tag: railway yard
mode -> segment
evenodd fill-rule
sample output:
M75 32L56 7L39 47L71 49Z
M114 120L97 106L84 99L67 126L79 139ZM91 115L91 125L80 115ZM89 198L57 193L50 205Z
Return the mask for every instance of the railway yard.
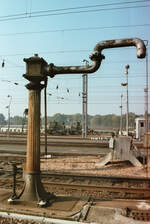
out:
M107 140L103 141L91 138L87 139L74 138L70 139L63 137L56 137L48 138L47 149L47 156L44 152L44 143L41 139L41 154L40 158L41 176L42 183L46 191L53 195L52 199L47 206L41 206L34 202L25 202L21 200L15 200L11 203L8 203L8 199L12 198L15 194L15 198L19 197L22 193L24 186L24 177L23 172L26 159L26 139L21 137L13 137L9 139L1 135L1 140L0 149L1 153L0 164L0 214L1 216L0 223L101 223L116 223L120 224L129 223L150 223L150 174L144 164L140 167L135 167L128 161L123 161L113 160L106 165L98 168L96 164L109 152ZM143 154L144 150L140 144L136 144Z
M121 0L65 1L38 1L32 0L14 1L6 0L1 3L1 66L0 147L0 224L150 224L150 137L149 78L149 25L149 14L150 0L135 0L125 1Z

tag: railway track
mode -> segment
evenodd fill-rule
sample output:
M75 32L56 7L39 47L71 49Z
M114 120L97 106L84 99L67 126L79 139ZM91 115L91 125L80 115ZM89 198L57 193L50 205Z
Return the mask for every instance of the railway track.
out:
M87 148L99 147L108 148L108 141L99 141L90 139L74 138L58 138L54 137L56 138L47 138L47 145L50 146L58 146L59 143L59 146L74 147L89 147ZM5 137L0 137L0 143L3 144L24 145L28 144L27 143L27 139L24 137L12 136L14 137L9 137L9 139ZM44 137L43 139L41 136L41 145L45 145Z
M53 193L57 196L69 196L82 199L87 199L95 205L101 201L105 202L109 201L115 201L115 199L121 199L121 201L128 199L127 201L145 200L145 201L150 199L150 178L129 177L107 176L87 175L68 173L59 173L55 171L42 171L41 176L42 182L47 192ZM13 184L13 174L12 167L8 161L13 162L14 156L9 157L0 161L1 167L5 167L0 169L0 189L3 188L10 190L8 192L14 193ZM130 207L130 202L122 211L122 215L129 217L136 220L150 221L149 212L142 210ZM14 158L21 164L17 167L20 167L17 173L16 186L16 192L18 196L23 190L24 182L22 176L23 176L21 167L24 162L24 156Z
M57 192L69 195L83 197L90 197L94 199L112 199L116 198L121 199L135 199L146 198L150 197L150 180L149 180L145 178L127 178L99 176L83 175L54 174L50 173L44 174L43 172L43 177L42 179L46 189L52 192L57 193Z
M73 196L83 198L90 198L94 200L101 199L109 200L112 199L150 199L150 179L144 178L127 178L103 176L80 175L68 174L57 173L43 172L42 175L42 181L44 186L47 191L58 195ZM0 188L12 189L13 181L13 174L11 170L1 170L0 177ZM17 183L16 187L17 189L17 193L21 192L24 182L22 178L22 173L20 170L17 175Z

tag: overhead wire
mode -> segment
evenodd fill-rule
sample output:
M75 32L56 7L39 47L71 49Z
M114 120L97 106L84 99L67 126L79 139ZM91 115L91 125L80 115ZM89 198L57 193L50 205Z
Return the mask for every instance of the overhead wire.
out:
M72 53L79 53L90 52L90 53L94 50L92 49L81 49L73 50L75 49L72 49L68 50L64 50L48 51L41 51L37 53L42 54L57 54ZM9 57L22 56L29 55L33 55L33 52L22 52L24 53L8 54L0 54L0 57ZM109 53L110 51L111 50L111 52L116 51L122 51L122 49L120 48L113 48L113 49L109 49ZM134 48L128 47L126 48L123 49L125 50L135 50ZM141 61L142 63L142 60L138 60L138 62ZM147 47L147 49L150 49L150 47ZM104 61L106 61L105 59Z
M46 14L40 15L34 15L34 17L31 13L30 18L42 17L49 16L51 16L65 15L72 14L86 13L93 12L105 11L112 10L118 10L125 9L140 8L145 8L150 7L150 5L144 5L142 6L134 6L120 7L116 8L102 9L89 10L69 12L57 13ZM21 17L19 18L14 18L17 19L24 19L29 17ZM10 19L4 19L6 20L0 19L0 23L1 21L12 20Z
M32 14L44 13L53 12L58 12L62 11L73 10L87 8L103 7L116 5L129 4L141 3L146 2L150 2L150 0L139 0L137 1L129 1L113 3L98 4L94 5L88 5L84 6L72 7L65 8L55 9L43 10L37 11L33 11ZM30 11L28 14L27 5L26 3L26 8L24 13L10 14L11 15L0 16L0 18L4 18L23 16L30 14L31 14L31 5L30 7Z
M121 73L119 74L115 74L115 77L114 75L109 73L110 74L105 74L101 73L103 74L96 74L96 76L92 76L91 73L88 77L89 80L102 79L122 79L124 78ZM144 73L142 74L141 72L141 75L135 74L130 73L130 75L129 79L136 78L145 78L145 74ZM82 74L78 74L78 76L76 77L65 76L66 80L81 80L82 78ZM57 75L55 81L57 80L59 81L64 80L64 76L62 77L59 76L58 78ZM8 78L11 76L12 78L13 74L11 75L5 75L5 78L9 77ZM11 77L11 81L16 81L19 79L12 79ZM25 79L20 79L20 81L22 81ZM16 75L15 73L14 75Z
M139 24L127 25L123 25L109 26L105 26L89 27L84 27L74 28L62 29L48 30L34 31L20 32L12 33L8 33L0 34L0 36L8 36L25 35L37 34L48 33L61 32L65 32L82 31L92 30L105 29L109 29L120 28L124 28L141 27L150 26L150 24L148 23L146 24Z
M31 13L35 14L40 13L46 12L44 13L51 12L61 11L72 10L79 9L88 8L103 7L117 5L130 4L141 3L146 2L150 2L150 0L137 0L135 1L126 1L122 2L106 3L102 4L90 5L83 6L73 7L66 8L56 9L44 10L33 12Z
M0 16L0 22L5 21L15 20L31 18L49 16L54 16L63 15L80 13L97 12L102 11L115 10L128 9L146 7L150 7L150 5L144 5L136 6L138 5L133 6L129 6L110 8L104 8L88 10L79 10L81 9L93 8L93 7L97 8L97 7L114 6L112 5L130 4L140 3L147 2L145 3L149 2L149 0L145 0L141 1L135 1L131 2L131 1L119 3L113 3L97 5L85 6L76 7L59 9L54 9L39 11L31 12L31 9L29 13L25 12L26 13L12 14L13 15ZM79 11L72 11L66 12L64 11L68 11L69 10L77 10ZM63 11L65 12L62 12Z

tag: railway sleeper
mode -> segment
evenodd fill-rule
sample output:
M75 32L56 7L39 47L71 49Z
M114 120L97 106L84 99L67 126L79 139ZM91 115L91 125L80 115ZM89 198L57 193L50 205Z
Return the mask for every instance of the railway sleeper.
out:
M123 211L122 215L126 216L127 217L131 218L135 220L142 221L150 221L150 211L148 210L141 210L135 209L127 208L124 210Z

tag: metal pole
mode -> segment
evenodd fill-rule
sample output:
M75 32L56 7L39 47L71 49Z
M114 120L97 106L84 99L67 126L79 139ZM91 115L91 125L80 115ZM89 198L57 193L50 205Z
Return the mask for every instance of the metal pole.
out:
M83 86L82 101L82 138L86 138L87 136L87 129L88 125L87 120L87 103L88 87L88 78L87 74L84 74L82 75L83 79ZM83 60L83 62L87 62L86 63L87 68L89 66L89 62L87 60Z
M22 133L23 135L24 127L24 113L23 111L22 123Z
M121 111L120 124L120 135L122 135L122 109L123 105L122 107L122 101L123 95L121 93L121 106L120 107Z
M87 103L88 99L88 76L86 73L85 80L85 84L86 82L85 89L86 97L85 110L86 111L85 114L86 115L85 118L85 137L86 139L88 132L87 134L88 130L88 119L87 115L88 117L87 110L88 105L87 107L87 105L88 101Z
M8 136L10 136L10 104L8 107Z
M85 138L87 137L87 74L85 74L81 77L83 77L83 91L82 95L83 101L82 101L83 103L82 106L83 104L82 109L83 107L82 112L82 137Z
M127 101L126 104L127 102L127 106L126 119L126 127L127 137L129 133L129 105L128 92L128 70L130 67L131 66L127 65L125 66L126 70L126 73L125 71L127 82L127 86L126 84L127 88Z
M84 75L82 75L82 82L83 80L82 85L82 90L83 88L82 95L82 138L86 137L85 136L85 132L84 127L85 127L84 124L85 121L84 116Z
M45 155L47 155L47 76L45 81L44 96L44 101L45 115Z
M146 138L145 140L147 152L147 172L148 170L150 165L149 162L149 154L148 139L148 130L149 132L148 128L149 124L148 126L149 121L148 116L148 49L146 52L146 88L144 89L145 93L145 138ZM148 40L147 43L148 45Z
M8 95L9 98L10 96L10 99L8 107L8 138L10 135L10 107L12 99L12 96Z

